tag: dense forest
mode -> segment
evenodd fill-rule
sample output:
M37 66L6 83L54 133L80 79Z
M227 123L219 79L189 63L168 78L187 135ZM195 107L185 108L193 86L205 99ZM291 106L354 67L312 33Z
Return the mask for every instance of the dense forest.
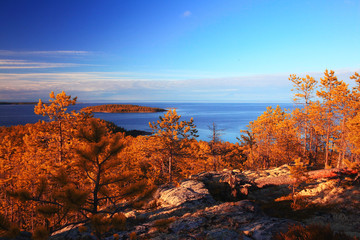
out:
M67 95L63 92L55 95L52 91L48 105L39 100L34 113L49 117L51 121L0 128L0 235L14 236L20 229L32 232L34 239L45 239L49 234L70 224L90 222L94 227L96 236L100 238L102 233L112 228L123 229L126 218L121 213L122 202L126 199L136 208L152 207L146 199L159 185L169 182L177 182L190 175L206 171L217 171L225 168L242 170L247 169L267 168L300 161L316 168L341 167L359 162L360 144L360 76L357 72L351 78L355 87L351 88L343 81L337 79L334 72L326 70L319 82L310 76L300 77L292 74L289 79L293 85L295 108L292 112L286 109L268 107L264 113L248 125L246 130L242 130L237 144L221 141L215 123L212 128L213 136L208 142L196 140L197 132L194 120L183 121L174 109L169 110L155 122L149 123L154 135L133 137L119 131L112 125L99 119L93 118L91 111L67 112L67 106L76 104L77 99Z
M150 107L142 106L127 104L106 104L104 105L90 106L83 109L83 111L99 112L112 113L130 113L137 112L141 113L152 112L162 112L166 111L165 109Z

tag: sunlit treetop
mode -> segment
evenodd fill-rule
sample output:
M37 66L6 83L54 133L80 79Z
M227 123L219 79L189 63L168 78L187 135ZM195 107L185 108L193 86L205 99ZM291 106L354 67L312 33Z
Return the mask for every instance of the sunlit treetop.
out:
M77 97L72 98L63 91L55 96L54 92L53 91L48 95L51 96L49 100L50 104L44 104L40 98L39 101L37 105L34 110L35 113L39 115L47 116L51 119L56 121L64 118L68 117L69 113L66 113L67 109L67 107L71 105L75 105L77 100Z

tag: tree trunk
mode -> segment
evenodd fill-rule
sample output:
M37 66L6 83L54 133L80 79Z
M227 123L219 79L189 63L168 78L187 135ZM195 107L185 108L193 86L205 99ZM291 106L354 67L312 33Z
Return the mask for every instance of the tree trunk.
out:
M340 145L339 158L338 156L337 168L340 168L342 164L343 159L345 156L346 147L345 140L345 118L344 116L341 122L341 136L340 140L341 140Z
M330 125L329 123L327 127L326 138L326 142L325 157L325 165L324 169L325 168L329 165L329 147L330 131Z
M213 171L217 171L217 161L215 153L214 152L212 158L213 156Z
M307 146L306 148L307 144L307 133L308 135L307 130L307 124L305 124L304 135L304 141L303 145L304 143L303 150L303 156L307 158L306 156L307 156L306 152Z
M173 182L172 181L172 159L173 161L172 153L169 158L169 183Z
M60 119L59 122L59 139L60 137L59 142L59 162L61 163L63 159L63 140L62 127L62 123Z
M92 213L95 214L97 214L97 209L99 204L98 195L100 188L101 169L101 166L98 166L98 170L96 180L94 189L93 194L93 209Z

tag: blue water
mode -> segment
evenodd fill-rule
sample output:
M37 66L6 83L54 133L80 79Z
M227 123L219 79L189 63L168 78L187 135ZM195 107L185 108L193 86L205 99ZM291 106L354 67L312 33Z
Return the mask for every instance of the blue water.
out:
M170 103L161 102L157 103L135 103L138 105L163 108L176 108L178 114L182 116L180 120L188 120L192 117L197 128L200 140L210 141L211 132L208 128L215 122L218 129L222 129L222 133L221 140L235 143L240 135L240 130L244 130L250 121L254 120L265 111L267 106L274 106L279 105L283 108L291 109L294 105L290 103L282 103L278 104L274 103ZM129 130L135 129L139 130L150 131L149 122L157 121L163 113L95 113L94 116L105 120L113 122L117 125ZM35 123L39 120L45 120L47 118L34 114L34 105L0 105L0 126L8 126L31 123ZM69 110L79 110L85 106L101 105L94 103L80 103L69 108Z

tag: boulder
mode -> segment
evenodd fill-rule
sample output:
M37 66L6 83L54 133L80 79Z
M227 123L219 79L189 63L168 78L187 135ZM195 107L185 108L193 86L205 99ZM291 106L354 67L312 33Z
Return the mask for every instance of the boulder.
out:
M248 179L245 175L238 171L223 170L219 172L210 172L202 173L197 175L193 175L189 178L199 181L203 182L210 193L215 200L226 202L231 201L233 202L245 199L246 200L248 193L258 188L253 181Z
M154 196L158 203L163 207L176 207L186 203L194 203L199 202L199 204L207 203L213 203L214 201L204 183L199 181L193 180L186 180L181 182L179 187L175 187L171 185L167 185L158 189Z

